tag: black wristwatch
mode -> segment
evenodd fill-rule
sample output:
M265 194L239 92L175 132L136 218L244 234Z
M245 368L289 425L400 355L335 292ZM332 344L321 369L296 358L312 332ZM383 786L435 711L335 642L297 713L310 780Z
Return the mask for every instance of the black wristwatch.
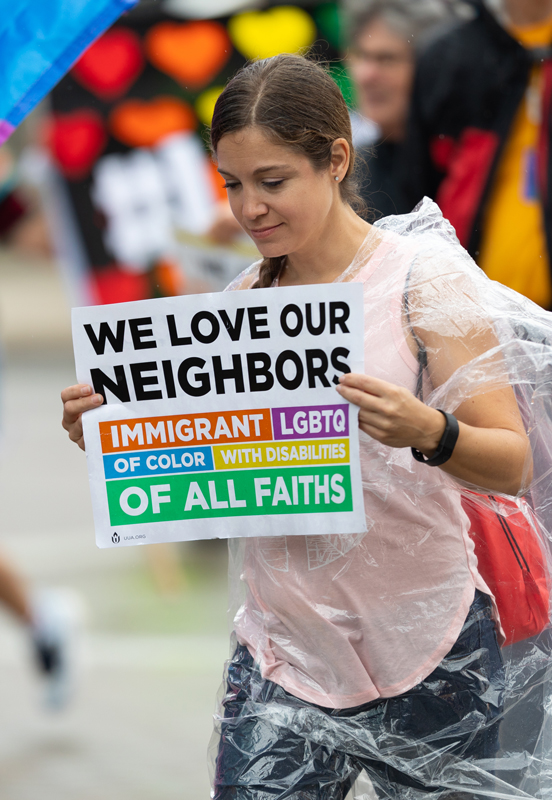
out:
M436 409L443 414L446 420L445 428L435 453L431 458L427 458L417 449L411 448L413 457L418 461L430 466L440 466L450 459L457 441L459 434L459 424L456 418L451 414L440 409Z

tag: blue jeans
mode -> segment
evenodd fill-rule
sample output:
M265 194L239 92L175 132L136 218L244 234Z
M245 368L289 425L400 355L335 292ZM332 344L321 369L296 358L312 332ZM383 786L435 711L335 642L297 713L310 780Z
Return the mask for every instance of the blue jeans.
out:
M470 798L470 781L478 785L477 797L481 800L493 782L487 765L475 766L476 759L493 759L498 750L498 729L503 700L504 670L488 596L477 592L457 642L439 665L425 680L400 696L376 700L354 708L334 709L313 705L292 695L270 680L263 679L248 650L239 644L229 665L215 777L213 800L343 800L363 768L380 797L415 798L431 793L435 797Z

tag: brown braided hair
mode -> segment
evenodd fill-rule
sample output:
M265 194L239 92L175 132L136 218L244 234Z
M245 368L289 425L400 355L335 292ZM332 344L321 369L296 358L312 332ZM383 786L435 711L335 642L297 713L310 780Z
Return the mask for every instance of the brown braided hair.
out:
M278 144L289 146L307 157L316 171L330 167L332 145L336 139L343 138L349 143L350 160L347 172L339 186L342 200L357 211L364 212L364 204L358 193L354 174L355 158L348 110L340 90L328 71L313 61L301 56L284 54L267 59L251 62L239 71L229 82L219 97L215 106L210 133L212 150L215 156L218 144L223 136L254 126L259 127ZM255 288L269 287L278 276L287 258L283 256L262 259Z

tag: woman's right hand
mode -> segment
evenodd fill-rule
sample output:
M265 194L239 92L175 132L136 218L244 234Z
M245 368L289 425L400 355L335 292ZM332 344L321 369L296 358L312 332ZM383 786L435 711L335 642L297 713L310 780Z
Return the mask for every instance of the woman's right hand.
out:
M89 385L83 384L78 384L66 388L61 393L61 397L63 404L63 410L62 427L68 432L69 438L79 446L82 450L86 450L83 436L82 419L82 414L87 411L97 407L103 403L103 399L102 395L93 393L93 389Z

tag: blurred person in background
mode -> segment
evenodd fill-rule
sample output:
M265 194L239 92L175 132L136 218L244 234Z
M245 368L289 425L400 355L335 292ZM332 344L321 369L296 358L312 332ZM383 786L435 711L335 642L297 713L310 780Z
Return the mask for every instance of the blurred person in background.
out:
M347 61L357 98L358 112L352 112L353 141L359 152L359 183L363 199L375 218L409 212L412 206L403 190L398 153L405 136L417 54L453 19L453 6L444 0L353 0L348 4L350 39Z
M414 85L412 111L405 147L405 191L410 206L426 195L435 199L454 226L460 240L489 277L511 287L548 309L552 308L551 254L552 250L552 206L550 202L552 163L550 132L552 89L552 0L471 0L474 16L433 43L421 57Z
M0 553L0 603L24 629L28 635L33 661L44 686L44 705L51 710L59 710L65 707L70 698L72 678L70 671L70 659L69 654L74 612L71 602L64 593L54 589L32 590L10 560Z
M23 255L27 255L47 257L52 255L52 247L44 214L36 198L29 197L27 193L21 191L19 175L15 158L8 147L4 146L0 148L0 243L15 248Z
M552 166L550 131L552 88L552 0L472 0L473 18L453 28L429 47L420 59L414 85L411 113L404 151L405 191L411 205L427 195L435 199L454 227L461 242L491 279L504 283L545 308L552 309L551 255L552 251L552 208L550 201ZM522 740L527 753L534 753L542 723L542 689L536 680L514 714L507 714L499 736L503 750L514 750ZM521 665L532 648L531 640L512 645ZM523 767L511 774L510 781L520 786L526 772Z
M54 589L37 591L29 587L19 571L4 554L0 553L0 603L23 628L28 634L35 665L44 681L45 687L45 702L48 707L59 709L65 705L70 696L70 683L68 653L72 612L68 598ZM31 201L20 188L15 160L7 147L0 148L0 245L16 248L21 254L47 256L51 253L44 217L39 206Z

